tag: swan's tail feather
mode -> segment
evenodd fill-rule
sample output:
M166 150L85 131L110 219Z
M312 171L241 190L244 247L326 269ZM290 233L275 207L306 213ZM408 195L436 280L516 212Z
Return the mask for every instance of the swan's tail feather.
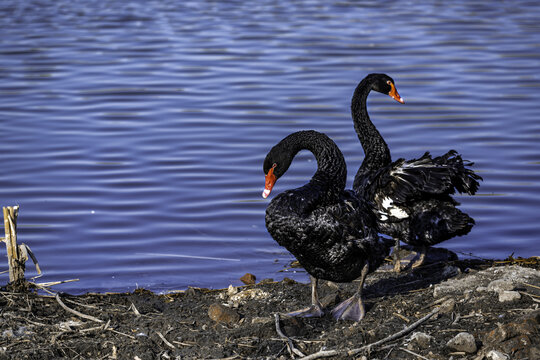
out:
M385 182L393 188L395 202L404 202L411 199L437 195L451 195L457 192L471 195L475 194L479 186L479 181L483 179L470 168L474 163L464 160L454 149L445 154L434 158L428 153L417 159L406 161L402 159L397 160L389 174L390 178L381 177L379 181ZM379 183L379 188L382 188L381 183Z
M470 232L475 223L474 219L459 209L455 207L455 203L450 201L427 201L419 203L415 206L414 214L411 220L411 233L412 237L410 244L418 243L428 245L433 245L457 236L465 235Z
M432 160L434 163L449 169L453 173L451 177L451 182L453 186L458 192L474 195L478 189L479 183L482 179L482 177L478 175L472 170L470 169L475 163L463 159L455 150L451 150L443 155Z

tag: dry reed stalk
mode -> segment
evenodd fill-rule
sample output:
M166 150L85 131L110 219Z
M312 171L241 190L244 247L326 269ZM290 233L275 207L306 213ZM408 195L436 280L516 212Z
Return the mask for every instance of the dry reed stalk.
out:
M12 207L3 207L3 211L5 232L5 240L8 259L10 283L19 283L24 280L25 264L25 259L20 249L17 245L16 223L19 210L19 206Z

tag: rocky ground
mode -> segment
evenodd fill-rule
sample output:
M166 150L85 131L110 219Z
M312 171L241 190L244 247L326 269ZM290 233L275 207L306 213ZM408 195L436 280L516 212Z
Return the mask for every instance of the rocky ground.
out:
M4 288L0 292L0 359L277 359L329 357L335 359L540 359L540 258L516 259L511 258L504 261L448 261L429 264L414 270L406 270L399 274L381 270L369 276L364 291L368 314L360 323L336 322L328 315L321 318L289 318L282 314L304 307L310 302L310 286L286 279L277 283L268 279L243 287L215 290L191 288L185 291L160 296L144 290L123 294L39 295L34 292L16 293ZM356 284L335 284L323 282L319 290L325 306L331 307L354 292Z

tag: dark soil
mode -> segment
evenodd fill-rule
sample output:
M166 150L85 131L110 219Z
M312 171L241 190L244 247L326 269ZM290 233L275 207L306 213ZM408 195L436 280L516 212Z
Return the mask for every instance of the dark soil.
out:
M162 295L143 290L122 294L90 294L75 296L60 294L60 301L71 309L96 318L103 322L86 319L63 308L54 296L39 295L33 292L15 293L4 288L0 293L0 359L224 359L292 359L287 340L278 334L274 314L283 314L307 306L310 301L310 286L286 279L280 282L268 280L242 287L219 290L197 289ZM368 276L364 292L367 308L366 317L359 323L337 322L329 315L319 318L291 318L280 315L279 330L289 337L296 350L307 356L323 350L338 350L333 359L367 358L372 359L492 359L494 349L515 359L540 359L540 309L540 284L536 276L521 278L514 282L514 289L522 298L502 303L496 293L479 287L487 285L478 283L456 293L433 292L437 285L448 279L449 289L454 289L452 282L486 272L486 283L500 278L505 271L519 267L540 270L539 258L498 261L456 261L432 264L397 274L386 271L379 271ZM354 293L357 283L338 285L322 282L319 292L324 303L330 307ZM372 348L369 353L364 351L346 354L348 350L360 348L404 329L439 306L439 312L410 332L396 339ZM447 347L447 342L462 331L474 335L477 350L468 352ZM422 332L432 337L427 344L410 339L413 332Z

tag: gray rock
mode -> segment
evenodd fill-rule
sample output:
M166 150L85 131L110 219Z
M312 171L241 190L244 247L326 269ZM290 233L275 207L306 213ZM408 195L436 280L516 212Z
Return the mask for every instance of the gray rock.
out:
M517 300L521 299L521 295L519 292L515 291L501 291L503 292L499 292L499 302L508 302Z
M509 360L510 358L510 356L499 351L493 350L492 350L487 353L486 358L489 360Z
M461 271L458 267L452 266L445 266L442 272L442 277L447 278L454 277L460 274L461 272Z
M443 302L440 307L440 313L450 313L454 311L456 301L452 298L450 298Z
M451 279L434 286L434 290L433 294L436 299L446 295L454 295L461 296L467 290L485 291L486 290L500 292L498 291L512 290L521 283L536 283L540 282L540 271L530 268L526 268L515 265L511 266L489 268L459 279Z
M514 285L512 281L507 279L500 279L492 281L488 284L487 289L489 291L493 291L499 293L503 291L508 291L513 290L515 286Z
M471 333L461 332L449 341L448 340L447 346L451 349L456 351L460 351L468 353L475 353L477 350L476 342L474 337Z
M421 332L416 332L414 333L413 333L410 339L408 346L409 350L423 349L427 349L430 345L430 343L433 338L433 337L425 333Z

